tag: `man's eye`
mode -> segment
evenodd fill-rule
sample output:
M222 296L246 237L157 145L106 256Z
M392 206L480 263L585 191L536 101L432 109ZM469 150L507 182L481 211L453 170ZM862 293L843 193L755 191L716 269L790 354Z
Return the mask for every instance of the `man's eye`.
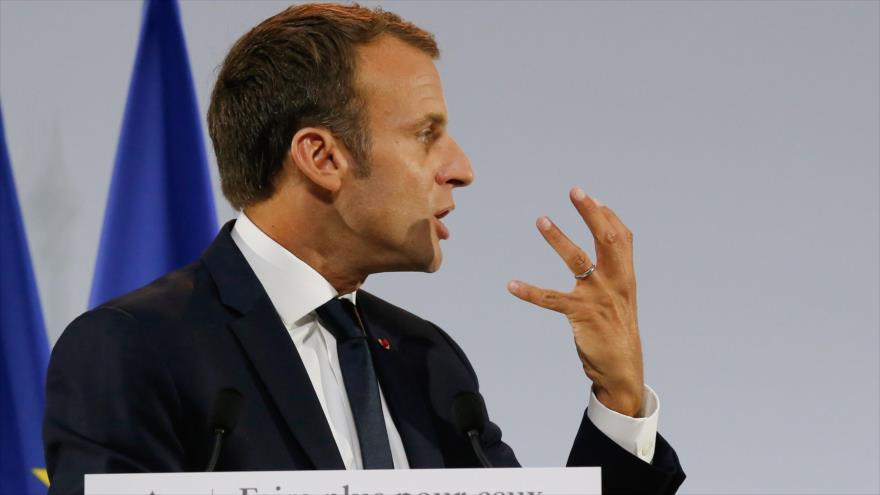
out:
M434 134L433 129L428 128L421 131L417 134L417 138L422 142L427 143L432 140Z

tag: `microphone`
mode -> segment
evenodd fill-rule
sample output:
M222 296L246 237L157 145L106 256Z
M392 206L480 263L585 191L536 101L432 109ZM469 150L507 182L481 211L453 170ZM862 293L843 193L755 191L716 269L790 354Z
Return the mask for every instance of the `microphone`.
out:
M213 471L219 459L220 452L224 435L230 434L237 424L240 416L242 404L242 395L237 389L231 388L224 388L219 391L215 398L211 419L210 426L214 433L214 444L209 462L205 471L209 473Z
M492 468L492 464L486 456L479 439L488 421L488 416L483 398L480 394L472 392L461 392L454 398L452 408L452 415L455 428L460 434L468 437L472 448L478 459L484 468Z

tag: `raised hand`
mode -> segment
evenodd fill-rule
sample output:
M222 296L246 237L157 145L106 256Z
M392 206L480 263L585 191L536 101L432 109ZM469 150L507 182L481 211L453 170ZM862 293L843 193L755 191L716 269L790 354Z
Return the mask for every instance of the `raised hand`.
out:
M593 235L597 257L594 268L586 252L574 243L554 224L546 217L538 218L537 228L575 276L575 286L569 293L541 288L516 280L508 282L508 290L519 298L545 308L564 314L570 322L577 350L586 374L593 383L593 390L599 400L608 408L629 416L637 416L642 404L644 387L642 355L637 316L636 283L633 261L633 235L612 210L586 195L581 188L573 188L570 193L570 199Z

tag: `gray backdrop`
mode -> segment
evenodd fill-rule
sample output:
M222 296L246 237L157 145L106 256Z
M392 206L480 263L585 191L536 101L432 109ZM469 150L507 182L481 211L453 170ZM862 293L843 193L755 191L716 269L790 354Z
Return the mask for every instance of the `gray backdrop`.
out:
M660 429L676 447L689 476L684 493L878 493L878 478L878 175L879 3L875 2L687 2L629 3L580 2L384 2L386 7L437 33L444 54L440 63L455 134L473 161L478 181L458 194L443 269L435 275L399 274L372 276L365 287L448 328L474 361L491 413L526 466L563 465L589 391L564 318L513 299L504 286L513 277L559 288L571 287L571 276L533 227L536 216L546 213L592 251L588 233L566 199L569 186L580 185L613 207L636 234L636 261L647 380L661 396ZM141 2L0 1L0 88L10 150L51 341L86 305L108 186L139 29ZM260 20L280 10L285 3L183 1L182 14L201 110L205 109L218 64L235 39ZM217 192L220 221L234 215Z

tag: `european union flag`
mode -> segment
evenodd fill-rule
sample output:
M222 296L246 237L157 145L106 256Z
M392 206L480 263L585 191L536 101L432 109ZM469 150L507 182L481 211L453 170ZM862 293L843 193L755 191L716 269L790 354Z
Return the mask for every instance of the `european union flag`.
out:
M6 144L2 116L0 112L0 495L33 495L46 493L44 462L41 437L41 427L44 405L44 387L49 348L42 314Z
M119 142L89 303L90 308L143 285L165 273L194 261L212 240L218 229L199 115L177 3L173 0L146 0L139 43Z

